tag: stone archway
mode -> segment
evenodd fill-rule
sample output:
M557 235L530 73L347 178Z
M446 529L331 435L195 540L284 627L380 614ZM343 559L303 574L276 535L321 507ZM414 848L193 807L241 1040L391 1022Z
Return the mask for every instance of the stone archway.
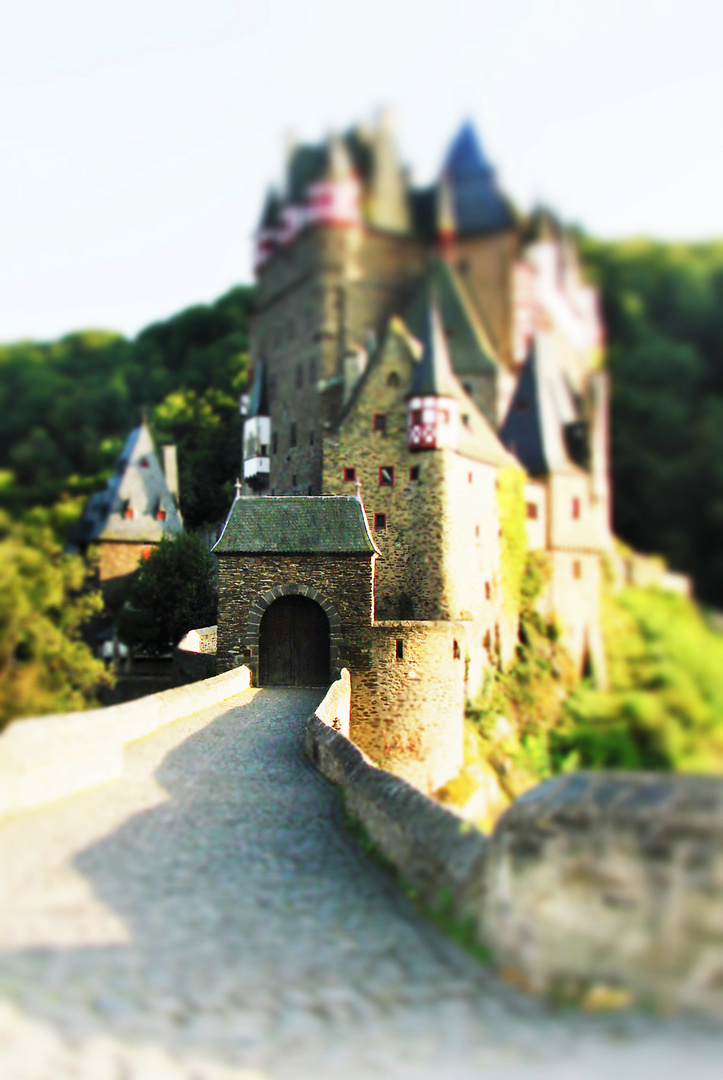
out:
M263 686L326 686L330 680L330 636L329 621L321 606L312 599L297 594L279 597L268 607L261 620L259 635L259 683Z
M314 587L292 583L277 586L262 593L252 605L247 618L245 643L247 660L252 669L254 682L257 686L260 682L260 634L262 621L267 611L279 598L297 596L306 598L314 602L321 608L328 621L329 643L329 657L326 681L330 680L342 664L347 663L345 644L341 634L340 618L335 606L328 597Z

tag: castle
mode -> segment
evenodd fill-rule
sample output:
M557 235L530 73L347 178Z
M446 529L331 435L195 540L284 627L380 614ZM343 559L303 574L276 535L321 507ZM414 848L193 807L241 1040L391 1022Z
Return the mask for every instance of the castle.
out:
M466 123L452 143L437 183L422 189L411 186L387 122L289 150L283 191L270 191L255 239L256 307L252 331L252 392L244 404L243 483L216 548L220 563L219 668L246 661L263 683L302 681L345 665L353 677L351 736L374 760L429 790L445 782L461 765L463 703L481 687L485 669L513 658L518 629L513 532L523 530L522 546L547 551L553 575L542 603L560 624L564 642L578 667L604 670L598 615L602 552L610 543L606 381L600 365L603 338L595 291L583 281L574 245L547 213L521 218L501 191L472 127Z

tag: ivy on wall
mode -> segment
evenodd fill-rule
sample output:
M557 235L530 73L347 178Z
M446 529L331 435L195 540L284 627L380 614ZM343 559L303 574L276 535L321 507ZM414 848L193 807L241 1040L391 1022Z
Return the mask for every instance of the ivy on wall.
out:
M520 609L522 585L527 555L526 510L524 491L525 475L518 467L510 466L498 469L497 490L498 515L500 532L500 583L504 613L509 620L516 620Z

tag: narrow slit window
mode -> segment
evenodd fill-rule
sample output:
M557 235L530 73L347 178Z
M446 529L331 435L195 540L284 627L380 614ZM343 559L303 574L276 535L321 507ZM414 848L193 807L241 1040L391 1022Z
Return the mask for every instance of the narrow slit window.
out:
M458 641L454 638L453 645L453 659L457 660L461 659L461 649Z
M576 520L580 518L581 505L579 497L574 497L572 500L572 518Z
M403 660L404 656L404 646L403 639L396 639L396 658L398 661Z

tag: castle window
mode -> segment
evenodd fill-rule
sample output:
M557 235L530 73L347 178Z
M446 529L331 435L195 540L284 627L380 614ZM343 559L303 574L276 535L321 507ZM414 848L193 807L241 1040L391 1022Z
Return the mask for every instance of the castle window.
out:
M141 550L141 555L142 559L146 560L146 559L150 558L151 552L151 546L144 546Z
M531 520L536 520L538 517L538 508L537 504L529 501L526 505L526 510L527 518Z
M469 383L463 383L463 388L467 394L471 397L473 396L473 389L471 384Z
M268 448L267 444L261 444L260 447L260 457L264 457L268 456Z
M404 650L403 639L396 639L396 658L398 661L404 659Z
M463 414L462 419L463 423L466 428L471 428L471 422L469 414Z
M155 516L157 520L162 521L166 520L166 510L160 507L156 511Z
M411 421L412 425L417 426L422 424L423 420L423 413L422 409L414 409L411 413Z
M468 483L471 484L473 483L473 474L474 473L470 472L468 474Z
M580 500L577 496L572 499L572 518L576 520L580 518Z
M349 482L356 482L356 469L352 467L344 467L343 473L344 481Z
M458 641L454 638L453 645L453 659L457 660L461 659L461 649Z
M480 526L476 524L475 529L475 537L479 539L480 533Z
M290 447L296 447L297 443L297 427L295 423L290 424L290 438L289 443Z
M387 418L385 414L375 414L373 424L373 431L385 434L387 429Z
M491 587L490 582L485 582L485 599L489 601L491 598Z
M148 458L144 457L139 460L139 467L145 469L149 468L150 464Z
M379 468L379 486L393 486L394 482L394 468L390 466L385 466Z
M307 495L311 496L313 493L312 485L308 485L307 490Z
M133 508L130 504L129 500L126 500L123 505L122 509L123 517L126 519L134 519L134 512Z
M387 526L387 521L386 514L382 513L375 513L374 518L374 526L375 530L381 531L386 530Z
M293 473L292 478L292 487L296 489L297 483L297 475Z
M409 471L409 480L412 482L418 482L420 478L420 466L412 466Z
M272 454L276 454L278 450L278 435L274 432L272 435L272 445L271 443Z
M398 387L400 382L398 374L395 372L391 372L387 378L387 386L394 388Z
M299 364L296 369L296 387L300 389L303 385L304 378L303 365Z
M582 578L582 563L578 560L574 560L572 566L573 578L578 579Z
M492 644L491 639L491 635L489 630L487 630L484 636L483 641L483 646L489 654L491 651Z

